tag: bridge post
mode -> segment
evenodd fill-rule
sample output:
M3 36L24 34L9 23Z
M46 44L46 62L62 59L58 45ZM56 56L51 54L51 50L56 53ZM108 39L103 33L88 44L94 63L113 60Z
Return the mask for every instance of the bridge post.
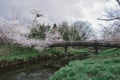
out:
M95 41L95 53L97 56L98 52L98 44L96 39Z
M95 46L95 54L98 55L98 48L99 47Z
M67 54L67 48L69 47L65 46L64 48L64 50L65 48L64 53Z

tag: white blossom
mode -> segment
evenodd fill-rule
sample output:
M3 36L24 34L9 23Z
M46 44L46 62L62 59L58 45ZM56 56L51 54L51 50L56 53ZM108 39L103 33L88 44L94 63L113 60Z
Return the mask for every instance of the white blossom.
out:
M46 39L44 40L29 39L26 35L30 34L29 33L29 29L22 25L21 25L19 21L8 21L2 18L0 20L0 39L3 39L11 43L15 43L20 44L23 46L28 47L35 47L35 48L40 50L44 49L44 48L49 46L51 44L57 42L62 41L62 38L59 32L53 29L53 31L47 33L46 35Z

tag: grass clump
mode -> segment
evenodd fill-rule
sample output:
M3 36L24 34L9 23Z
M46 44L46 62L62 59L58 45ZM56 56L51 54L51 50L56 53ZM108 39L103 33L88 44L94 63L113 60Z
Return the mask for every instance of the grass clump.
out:
M0 47L0 51L3 51L1 52L0 52L1 56L0 54L0 61L3 60L12 61L16 59L24 59L24 60L28 59L32 57L35 57L41 53L37 50L29 47L23 47L19 45L15 45L9 44L11 45L1 45ZM6 52L6 50L7 50L7 51Z
M62 68L54 74L54 76L49 79L52 80L120 80L120 56L119 58L115 58L106 60L89 60L77 61L79 60L71 62L70 61L69 65L66 66Z
M47 49L40 51L30 47L25 47L18 45L12 44L8 44L10 45L2 44L4 45L0 45L0 61L3 60L9 61L13 61L17 59L23 59L25 61L31 58L36 58L37 56L41 56L42 54L43 57L51 55L57 55L58 56L63 54L65 52L63 50L59 49L54 49L56 48L51 49Z
M100 54L93 57L91 57L88 59L80 61L80 60L73 61L69 63L69 64L64 67L63 67L54 74L50 79L51 80L120 80L120 50L116 48L112 48L114 49L108 49L101 52Z
M72 49L74 48L70 49L70 53L75 55L76 54L82 54L90 52L89 51L87 48L83 49Z
M54 48L50 48L52 49L46 49L41 52L45 54L42 55L48 55L50 54L55 55L59 55L57 56L64 54L64 51L60 49Z
M97 59L104 58L102 59L107 58L111 58L120 56L120 49L114 48L110 48L112 49L107 49L100 52L99 55L95 55L93 56L96 60Z

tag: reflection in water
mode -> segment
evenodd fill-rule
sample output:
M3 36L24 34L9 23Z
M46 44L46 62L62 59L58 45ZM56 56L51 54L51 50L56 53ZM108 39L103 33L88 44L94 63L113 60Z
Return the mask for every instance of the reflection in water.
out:
M11 80L49 80L47 79L52 76L53 72L52 72L49 70L37 70L39 71L31 72L22 72L14 76L13 77ZM13 79L13 78L14 78L15 79Z
M5 72L7 73L2 75L2 77L0 74L0 80L48 80L53 74L56 70L57 69L50 68L46 67L48 68L44 67L42 67L35 69L35 67L31 68L33 69L26 69L22 71L17 70L19 71L12 71L14 70L7 72Z

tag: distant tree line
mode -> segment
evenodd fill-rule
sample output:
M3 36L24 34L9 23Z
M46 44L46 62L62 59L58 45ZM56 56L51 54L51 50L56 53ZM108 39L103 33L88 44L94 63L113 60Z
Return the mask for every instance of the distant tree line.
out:
M78 21L74 22L74 23L70 25L66 22L63 22L60 24L59 25L55 24L52 26L43 24L39 24L35 27L32 28L30 33L29 38L41 39L45 39L46 35L46 33L50 32L52 29L56 28L57 32L59 32L63 39L63 40L68 41L81 41L82 39L82 41L92 38L94 36L94 32L91 27L91 24L87 22L81 21Z

